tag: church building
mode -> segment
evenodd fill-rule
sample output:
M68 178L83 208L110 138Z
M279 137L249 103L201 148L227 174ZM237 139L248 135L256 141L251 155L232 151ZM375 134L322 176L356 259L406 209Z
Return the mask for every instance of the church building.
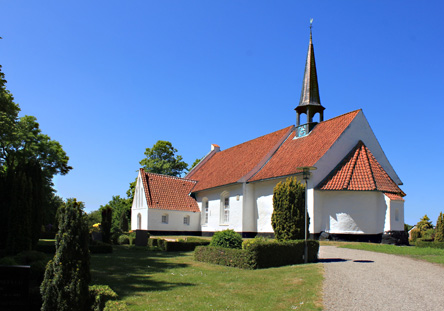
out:
M300 101L296 109L296 124L224 150L217 145L211 145L211 151L183 178L148 173L140 169L132 209L132 230L139 229L161 234L180 234L211 235L217 231L232 229L246 237L253 237L257 235L273 236L271 217L273 210L273 190L276 184L290 177L295 177L302 182L307 182L307 208L310 219L309 230L311 238L322 236L348 240L381 241L382 235L402 235L404 231L404 193L399 187L402 183L383 151L362 110L356 110L324 121L324 108L320 100L311 30ZM301 124L301 114L306 114L306 123ZM304 176L304 169L310 173Z

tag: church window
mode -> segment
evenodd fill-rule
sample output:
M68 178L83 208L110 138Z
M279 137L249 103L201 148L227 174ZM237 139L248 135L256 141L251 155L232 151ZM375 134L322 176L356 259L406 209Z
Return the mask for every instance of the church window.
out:
M228 192L226 191L225 191L221 194L220 199L220 224L223 225L227 225L229 224L230 208L230 197Z
M141 230L140 229L142 228L141 224L142 220L142 217L140 213L138 213L137 218L137 229Z
M208 224L209 214L209 203L208 199L204 199L203 202L203 224Z
M395 221L399 221L399 210L397 207L395 210Z
M168 214L164 214L164 216L163 214L161 220L163 224L168 224Z
M190 225L190 215L189 217L188 215L184 217L183 221L184 225Z

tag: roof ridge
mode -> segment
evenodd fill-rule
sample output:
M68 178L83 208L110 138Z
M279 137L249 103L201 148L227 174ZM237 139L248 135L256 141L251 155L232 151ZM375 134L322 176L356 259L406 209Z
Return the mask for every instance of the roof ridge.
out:
M363 110L361 107L360 109L354 110L340 115L324 121L323 121L319 123L324 123L335 120L335 119L343 117L350 114L359 112Z
M196 183L198 182L195 180L180 177L169 175L156 173L150 172L146 172L144 169L144 173L148 175L152 175L164 177L174 179L186 181L188 181Z
M239 144L233 146L224 150L222 150L219 152L217 153L222 153L234 148L237 147L241 146L245 144L253 141L264 137L286 129L289 129L290 127L294 127L294 125L289 125L291 126L288 126L278 130L272 132L249 140Z

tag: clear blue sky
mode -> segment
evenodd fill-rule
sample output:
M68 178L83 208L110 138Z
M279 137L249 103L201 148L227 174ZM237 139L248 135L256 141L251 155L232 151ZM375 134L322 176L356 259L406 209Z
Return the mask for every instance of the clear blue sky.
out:
M130 182L135 179L144 150L159 140L170 140L189 165L209 151L212 142L224 149L296 123L295 109L299 100L309 36L309 20L314 17L313 36L321 97L326 119L354 110L362 108L386 155L404 183L403 189L406 193L405 222L414 225L426 212L435 224L439 211L444 211L441 195L443 185L444 83L444 5L442 1L141 1L0 1L0 63L8 81L7 87L14 95L24 114L36 116L44 133L61 143L74 169L67 175L54 178L58 194L64 198L73 197L85 202L87 212L97 209L116 195L124 196Z

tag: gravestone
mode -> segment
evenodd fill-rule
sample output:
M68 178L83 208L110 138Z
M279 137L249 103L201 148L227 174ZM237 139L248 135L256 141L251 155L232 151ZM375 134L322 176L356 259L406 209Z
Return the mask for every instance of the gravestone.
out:
M4 266L0 265L0 310L8 311L17 310L29 310L29 280L30 266Z
M148 231L146 230L136 230L136 234L135 245L138 246L147 246L148 242Z

